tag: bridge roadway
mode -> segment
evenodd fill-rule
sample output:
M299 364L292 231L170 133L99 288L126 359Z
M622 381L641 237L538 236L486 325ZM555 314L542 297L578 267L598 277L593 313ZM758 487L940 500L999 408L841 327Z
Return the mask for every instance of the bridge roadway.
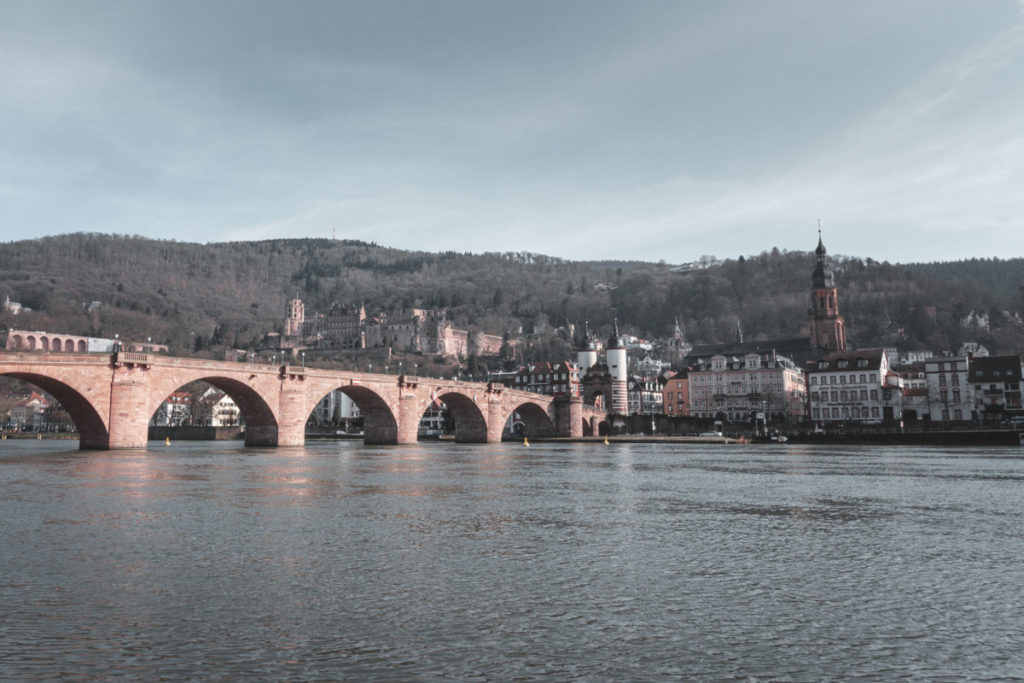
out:
M146 448L149 421L162 402L175 390L193 381L204 381L227 393L237 404L245 420L245 443L249 446L299 446L305 443L305 425L316 404L335 388L350 396L364 417L364 442L375 444L415 443L421 417L433 398L441 399L452 412L456 442L497 442L512 412L518 413L531 437L595 435L607 413L583 404L579 398L555 397L512 389L497 384L331 370L298 366L226 362L121 351L113 354L0 352L0 373L29 382L56 397L78 427L81 449Z

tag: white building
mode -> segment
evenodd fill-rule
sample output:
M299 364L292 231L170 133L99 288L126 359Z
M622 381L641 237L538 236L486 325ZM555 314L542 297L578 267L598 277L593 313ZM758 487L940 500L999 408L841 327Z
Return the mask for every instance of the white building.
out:
M807 371L810 415L810 419L816 422L839 422L848 421L880 423L884 420L900 420L902 408L902 387L899 376L890 371L888 355L884 349L877 348L847 352L832 353L819 360L809 363Z
M226 394L211 405L210 414L210 425L216 427L238 426L240 423L240 409L229 395Z
M925 371L928 393L928 415L931 422L944 422L970 420L974 406L974 398L968 374L970 361L967 357L957 357L953 358L935 358L925 362Z

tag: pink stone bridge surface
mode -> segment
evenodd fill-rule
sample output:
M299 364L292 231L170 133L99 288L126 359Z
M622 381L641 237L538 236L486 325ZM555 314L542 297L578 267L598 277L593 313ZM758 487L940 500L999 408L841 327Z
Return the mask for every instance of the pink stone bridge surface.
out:
M112 354L0 353L0 374L22 379L52 394L70 415L79 430L81 449L146 448L149 421L160 405L172 392L191 382L202 380L227 393L239 407L245 420L245 444L251 446L303 446L306 423L316 404L333 389L343 391L357 404L364 418L364 442L375 444L415 443L420 419L434 396L446 403L454 419L456 442L500 442L503 428L514 411L518 413L529 437L579 437L596 435L607 414L574 398L556 397L509 389L496 384L318 369L311 367L224 362L126 352Z

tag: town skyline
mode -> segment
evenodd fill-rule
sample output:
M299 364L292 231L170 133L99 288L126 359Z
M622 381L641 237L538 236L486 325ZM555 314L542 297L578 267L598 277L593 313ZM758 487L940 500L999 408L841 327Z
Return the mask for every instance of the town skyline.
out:
M828 5L793 0L768 6L756 3L527 3L512 7L458 3L305 6L301 12L270 3L216 5L3 3L0 137L0 239L85 231L204 241L339 236L428 251L529 251L563 258L689 261L701 254L729 256L759 251L739 246L769 242L783 249L803 250L821 220L832 252L906 263L1024 254L1023 139L1017 120L1023 99L1024 9L1019 1Z

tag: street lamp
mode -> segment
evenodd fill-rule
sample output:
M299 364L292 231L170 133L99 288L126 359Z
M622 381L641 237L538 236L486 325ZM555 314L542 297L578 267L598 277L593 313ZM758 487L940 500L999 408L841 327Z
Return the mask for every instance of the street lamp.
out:
M300 352L301 363L302 367L304 367L304 363L305 353L303 350L302 352Z
M399 361L399 375L403 374L402 373L403 363L402 361Z

